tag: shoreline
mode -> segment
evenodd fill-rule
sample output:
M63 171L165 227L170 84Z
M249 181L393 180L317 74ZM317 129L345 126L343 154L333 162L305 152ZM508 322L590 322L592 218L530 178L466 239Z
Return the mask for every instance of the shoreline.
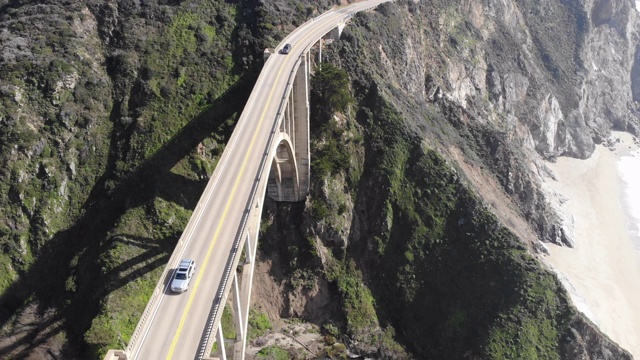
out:
M611 137L620 139L608 147L599 144L590 159L559 158L556 163L546 163L558 180L545 179L546 184L567 200L559 208L574 219L575 248L546 244L550 254L543 258L559 276L577 308L593 321L605 334L640 360L640 254L635 248L629 232L632 225L628 211L623 204L622 186L618 166L621 157L630 155L637 147L630 134L615 132Z

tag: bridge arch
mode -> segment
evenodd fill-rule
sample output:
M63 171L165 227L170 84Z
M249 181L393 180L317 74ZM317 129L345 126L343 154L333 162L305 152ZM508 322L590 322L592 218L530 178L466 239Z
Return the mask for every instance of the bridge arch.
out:
M312 45L319 40L318 57L321 63L322 39L337 25L337 37L347 21L354 13L367 10L390 0L367 0L336 9L314 18L283 40L281 45L290 41L295 42L293 54L266 61L245 109L238 120L232 137L206 187L169 260L129 341L125 350L109 350L104 360L150 358L147 353L164 355L168 347L153 339L166 339L163 326L156 325L168 303L162 301L166 293L166 281L174 266L187 251L206 262L211 252L226 257L226 261L219 261L207 275L208 291L201 290L196 298L194 291L188 301L211 307L207 319L201 314L188 316L201 322L206 321L196 354L197 359L211 359L212 349L215 343L219 344L216 357L225 360L228 340L223 333L221 324L222 312L228 300L234 305L234 322L236 333L233 359L244 359L246 344L252 282L264 199L268 196L278 201L295 202L304 200L309 189L310 165L309 120L309 87ZM174 336L169 355L178 342L186 344L194 338L180 337L178 332ZM224 241L210 241L220 234L230 234L235 231L236 236ZM238 165L243 158L242 171L229 171L233 164ZM256 95L268 87L272 88L268 97ZM188 307L182 306L184 321L188 313ZM237 176L231 192L228 185ZM268 137L257 142L257 134ZM209 246L205 256L199 249ZM250 141L261 146L245 146ZM271 95L275 95L275 102L270 106ZM264 74L277 75L275 80ZM213 232L215 222L221 225ZM269 49L268 54L275 56L275 52ZM220 186L227 191L218 191ZM237 215L227 217L227 213ZM257 161L245 161L250 158Z
M274 154L270 166L266 192L269 197L276 201L299 201L300 183L300 175L298 172L298 166L297 161L290 137L287 133L281 132L274 143L275 145Z

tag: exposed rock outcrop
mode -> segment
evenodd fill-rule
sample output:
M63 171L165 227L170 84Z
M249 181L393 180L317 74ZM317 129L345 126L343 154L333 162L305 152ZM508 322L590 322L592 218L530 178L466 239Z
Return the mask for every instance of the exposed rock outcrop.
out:
M439 149L470 182L492 209L516 209L514 213L498 214L504 225L519 234L520 218L525 218L538 239L527 238L529 248L544 251L538 240L573 246L572 220L557 211L562 200L543 185L541 178L550 175L543 162L561 156L588 157L613 128L636 132L640 121L635 109L635 61L638 32L637 14L631 1L592 2L568 1L465 1L454 3L442 0L425 3L408 1L382 5L377 12L356 17L354 26L346 28L344 40L326 55L348 71L357 91L379 93L394 106L404 120L403 125L427 147ZM358 261L371 288L389 290L389 282L398 281L403 285L395 297L410 297L426 288L423 306L427 307L429 295L450 290L447 285L422 278L414 282L411 277L419 266L412 262L418 251L414 247L396 255L407 260L396 277L390 280L377 273L381 264L374 259L389 249L384 240L396 233L404 216L411 218L413 207L403 213L393 199L407 189L392 185L397 173L391 171L387 185L370 161L388 161L381 150L376 150L378 138L364 138L373 143L366 151L362 189L381 189L367 201L353 203L352 231L345 234L346 253ZM561 338L556 345L562 347L561 357L569 359L578 354L586 359L631 357L568 306ZM361 110L359 122L367 135L375 134L377 107ZM388 299L381 291L379 300L386 311L398 311L411 304ZM314 228L314 236L335 245L330 224ZM414 351L447 357L430 346L407 340ZM481 176L470 172L486 170L488 177L500 184L501 189L483 188ZM423 329L407 328L412 319L404 318L406 323L394 323L409 340ZM428 243L443 240L409 232L406 240L418 238ZM316 194L319 198L337 196L350 186ZM422 254L421 261L431 264L444 260ZM439 253L430 245L424 245L425 252L448 256L447 252ZM406 149L395 150L395 142L386 143L399 158ZM386 139L393 138L395 129L385 127ZM430 327L446 326L431 317ZM469 348L468 357L480 353ZM366 98L367 94L357 93L357 99ZM414 193L409 198L418 199L422 196ZM465 252L456 250L458 260Z
M318 141L318 151L328 144L343 155L326 178L317 179L307 204L273 205L270 211L281 215L265 230L264 256L271 256L272 271L262 292L272 292L269 317L300 317L324 327L328 347L319 352L346 351L385 358L480 356L506 358L511 351L530 350L543 357L626 359L630 356L601 334L569 305L557 282L528 253L543 241L572 246L571 221L558 214L554 198L539 180L548 173L542 160L566 155L586 158L613 128L639 134L640 56L638 16L631 0L436 0L428 1L396 1L355 17L342 39L326 50L325 56L348 71L356 100L355 113L333 118L329 132L315 136L335 137L333 143ZM62 2L0 1L0 207L4 211L0 219L0 357L97 358L109 346L121 348L145 303L144 293L150 291L203 188L246 97L265 46L270 46L287 30L332 5L334 1L250 1L238 2L75 0ZM519 334L524 326L532 330L535 342ZM525 240L524 247L504 226Z
M583 360L605 360L632 359L632 356L627 352L621 349L611 340L596 329L595 325L582 315L578 314L573 317L570 323L571 330L569 335L565 338L562 344L562 351L564 358L568 359Z

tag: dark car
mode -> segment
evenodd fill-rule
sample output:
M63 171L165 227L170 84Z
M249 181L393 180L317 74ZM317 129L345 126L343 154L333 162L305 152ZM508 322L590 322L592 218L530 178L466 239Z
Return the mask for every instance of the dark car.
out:
M285 44L281 51L283 55L284 54L288 54L291 50L292 47L291 44L287 43L288 44Z
M190 259L182 259L180 264L171 282L171 290L174 292L185 292L188 288L191 279L195 271L195 261Z

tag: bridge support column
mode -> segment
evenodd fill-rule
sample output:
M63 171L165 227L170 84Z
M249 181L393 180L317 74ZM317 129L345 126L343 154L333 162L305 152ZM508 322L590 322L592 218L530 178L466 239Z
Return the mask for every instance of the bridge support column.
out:
M294 201L299 201L304 200L309 190L310 165L309 124L310 113L309 106L309 90L311 59L311 54L307 53L302 56L300 65L297 72L292 90L295 115L295 124L289 136L295 140L292 140L298 171L299 184L298 193Z
M310 165L309 124L309 89L311 54L308 52L300 56L298 67L292 78L290 89L286 95L277 125L278 133L273 143L274 147L269 152L273 154L266 193L275 201L297 202L305 199L309 189Z
M225 340L222 328L223 327L219 325L217 335L218 339L217 339L219 350L220 355L219 359L223 360L227 360L226 351Z
M238 320L242 319L243 325L243 329L247 329L249 325L249 312L251 305L251 285L253 282L253 274L254 262L246 263L242 266L241 274L236 274L236 277L240 276L241 278L240 284L238 290L240 294L238 304L240 308L238 309L237 314ZM245 352L247 345L247 340L248 332L245 331L242 337L236 337L234 348L233 360L244 360ZM255 257L255 252L251 255ZM255 242L253 248L255 251Z
M246 264L253 263L254 259L254 255L252 251L253 245L252 247L251 239L250 235L247 233L245 244L245 248L246 258L245 262Z
M236 275L233 282L234 287L233 289L234 297L233 295L234 301L234 319L236 331L236 341L241 340L246 335L245 331L245 323L243 320L243 314L241 300L241 293L239 292L238 279L237 275Z
M244 253L244 261L240 260L237 264L236 269L241 268L240 272L234 271L233 285L230 291L233 293L234 311L234 319L236 331L236 338L234 344L233 360L244 360L246 347L248 338L248 321L250 310L250 302L258 239L263 203L267 192L263 192L255 197L256 201L252 204L250 214L247 223L252 225L247 228L244 236L244 240L239 242L241 249ZM266 186L264 186L262 191L266 191Z
M334 40L339 40L341 37L341 35L346 25L346 23L345 21L341 21L341 22L337 24L336 28L329 32L328 37Z

